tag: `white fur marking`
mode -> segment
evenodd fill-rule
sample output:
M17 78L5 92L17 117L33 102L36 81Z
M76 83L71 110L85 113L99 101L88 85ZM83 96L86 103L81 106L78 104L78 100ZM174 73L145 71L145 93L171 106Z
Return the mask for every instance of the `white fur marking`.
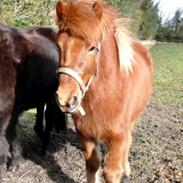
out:
M100 183L99 170L94 174L88 171L87 174L87 183Z
M95 183L100 183L99 170L98 170L95 175Z
M125 174L129 177L131 173L131 170L129 161L128 160L126 166L124 170L125 170Z
M121 69L125 71L127 74L129 71L133 71L133 62L134 64L133 50L131 46L132 42L129 36L126 34L124 32L120 26L116 28L115 33L115 37L117 44L118 48L119 60Z

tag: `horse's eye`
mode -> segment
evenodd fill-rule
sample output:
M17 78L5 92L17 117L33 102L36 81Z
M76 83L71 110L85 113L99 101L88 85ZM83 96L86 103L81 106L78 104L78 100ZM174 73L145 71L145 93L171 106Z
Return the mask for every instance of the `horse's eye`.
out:
M88 51L91 52L95 50L96 48L97 47L93 46L91 47L90 47Z

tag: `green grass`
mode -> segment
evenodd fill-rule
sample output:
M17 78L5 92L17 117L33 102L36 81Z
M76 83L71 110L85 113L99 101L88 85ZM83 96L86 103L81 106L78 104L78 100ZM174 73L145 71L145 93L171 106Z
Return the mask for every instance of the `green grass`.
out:
M163 43L165 44L158 44L154 47L151 49L152 57L153 55L154 67L154 95L157 102L160 102L165 104L178 106L183 107L183 44L169 44Z

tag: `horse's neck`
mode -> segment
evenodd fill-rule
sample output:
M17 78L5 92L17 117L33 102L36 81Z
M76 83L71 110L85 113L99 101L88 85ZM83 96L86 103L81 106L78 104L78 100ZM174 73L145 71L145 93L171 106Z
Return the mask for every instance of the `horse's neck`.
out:
M99 60L98 65L98 74L100 78L99 79L103 78L104 79L106 78L108 81L110 78L113 79L118 75L118 72L120 75L120 67L118 59L118 52L115 39L113 35L112 34L108 36L107 39L103 40L101 47L101 51Z
M111 95L115 95L113 94L122 87L122 78L120 70L120 67L118 59L118 52L115 40L113 36L108 36L108 39L104 40L102 43L98 62L97 63L97 73L92 84L90 89L89 90L88 95L91 100L90 102L92 103L95 101L92 101L94 97L100 100L101 97L103 101L108 100L110 100L109 99Z
M85 101L83 106L87 113L93 115L94 120L99 120L99 115L104 114L106 109L111 109L111 103L112 105L115 101L116 102L114 106L112 106L114 113L110 114L115 116L117 111L119 111L118 106L120 105L119 102L122 101L121 90L123 81L122 81L119 64L118 59L118 52L115 40L113 36L108 36L108 39L103 41L101 47L99 59L97 65L97 74L95 77L90 89L89 90L86 94ZM88 112L92 110L94 112Z

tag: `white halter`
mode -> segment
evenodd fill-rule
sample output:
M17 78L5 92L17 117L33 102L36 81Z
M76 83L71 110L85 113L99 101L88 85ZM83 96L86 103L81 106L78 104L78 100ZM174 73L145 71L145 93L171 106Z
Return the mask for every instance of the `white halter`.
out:
M78 73L78 72L70 68L66 67L59 67L56 72L58 74L64 74L69 76L76 80L79 86L82 93L82 97L81 95L80 100L81 101L87 91L88 91L89 87L90 86L94 76L92 75L89 80L86 86L85 85L82 79ZM79 109L79 111L83 117L85 114L85 112L83 108L80 104L80 101L77 106L75 108L71 109L68 107L64 106L60 106L61 110L71 113L77 112Z

